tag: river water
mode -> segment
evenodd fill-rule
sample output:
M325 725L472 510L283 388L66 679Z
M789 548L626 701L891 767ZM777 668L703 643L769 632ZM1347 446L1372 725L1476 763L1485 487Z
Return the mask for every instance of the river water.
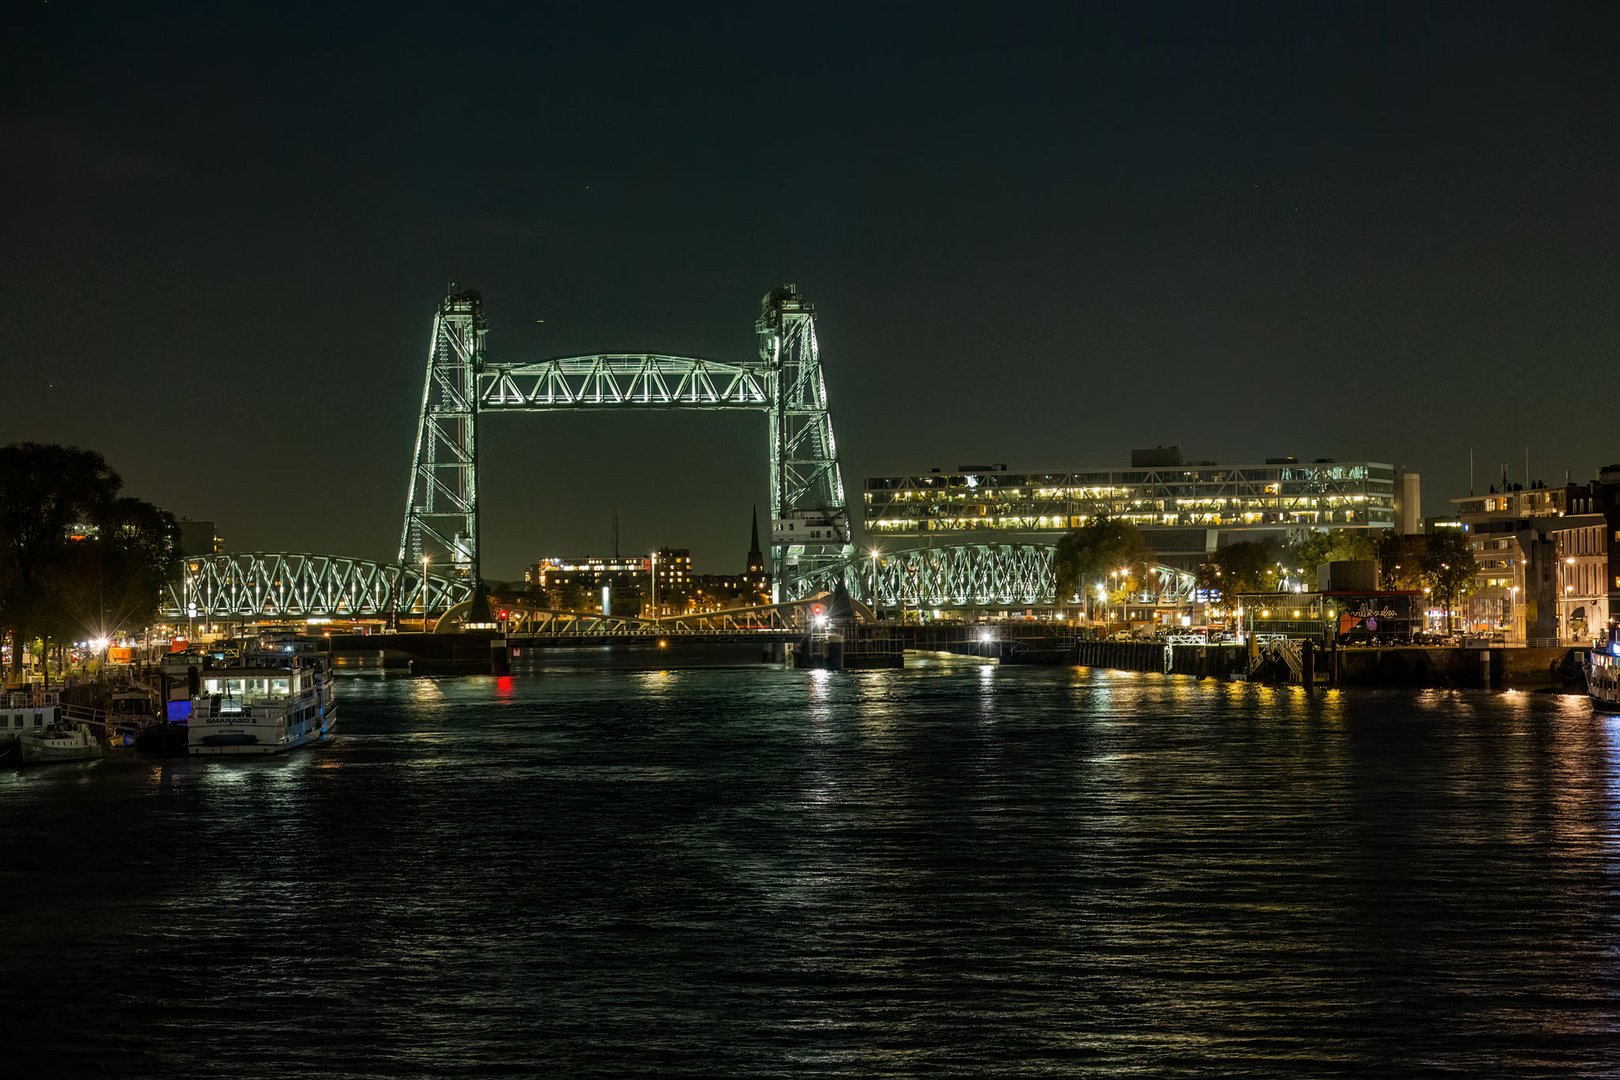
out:
M1184 1076L1615 1075L1620 1060L1620 724L1576 697L1465 692L1304 691L1105 671L949 665L839 675L759 666L645 671L579 662L499 679L344 678L339 685L343 733L336 746L263 761L114 761L0 773L0 996L11 1076Z

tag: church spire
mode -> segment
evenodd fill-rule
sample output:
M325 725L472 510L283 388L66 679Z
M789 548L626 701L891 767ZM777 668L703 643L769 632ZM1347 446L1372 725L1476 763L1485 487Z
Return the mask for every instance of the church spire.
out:
M757 509L757 504L753 510L753 518L751 536L751 547L748 554L745 578L754 595L763 601L768 599L769 577L763 555L760 550Z

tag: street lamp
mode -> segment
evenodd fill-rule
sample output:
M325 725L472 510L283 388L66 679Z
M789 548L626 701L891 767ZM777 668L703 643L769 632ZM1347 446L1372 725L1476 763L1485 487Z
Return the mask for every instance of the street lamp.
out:
M878 620L878 594L879 590L878 573L879 550L875 547L870 549L872 589L871 594L871 607L874 622Z
M200 570L200 561L193 560L187 564L188 574L186 581L186 602L188 626L187 631L187 638L188 644L194 636L194 622L197 610L196 605L196 587L197 576Z
M423 631L426 632L428 628L429 608L430 595L428 589L428 579L429 557L425 552L422 558L422 583L421 587L423 608Z

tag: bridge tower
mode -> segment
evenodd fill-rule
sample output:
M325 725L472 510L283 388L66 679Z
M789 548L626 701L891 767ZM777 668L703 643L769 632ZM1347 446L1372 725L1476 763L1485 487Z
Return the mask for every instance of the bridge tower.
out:
M772 592L778 601L822 588L832 588L853 551L850 521L841 477L815 329L814 306L799 295L791 283L766 294L756 327L761 361L768 374L769 459L772 517Z
M480 580L477 495L478 376L483 369L486 329L480 294L473 290L459 291L453 282L433 321L416 446L411 471L400 548L400 564L405 567L420 566L425 555L436 573L476 584Z

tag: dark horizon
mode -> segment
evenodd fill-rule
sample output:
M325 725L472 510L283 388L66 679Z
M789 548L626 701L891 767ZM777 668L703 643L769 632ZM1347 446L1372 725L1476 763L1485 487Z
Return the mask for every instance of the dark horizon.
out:
M633 349L750 360L760 295L790 281L814 304L851 509L865 477L992 461L1025 470L1125 463L1132 447L1179 443L1190 457L1235 463L1282 455L1380 461L1421 471L1427 514L1466 492L1469 448L1481 492L1507 461L1512 481L1582 479L1620 456L1604 413L1581 409L1616 351L1620 74L1611 60L1620 14L1612 5L1291 7L1105 6L1066 14L954 16L927 9L728 14L530 6L462 12L449 30L441 7L401 7L382 18L295 4L267 14L208 8L22 5L0 35L0 139L12 192L0 221L0 332L7 439L70 442L103 452L133 494L218 526L230 546L394 557L432 313L451 278L484 293L493 362ZM485 575L511 579L539 555L605 553L616 503L624 551L686 546L704 572L740 567L751 506L766 502L761 416L493 417L486 427L482 501Z

